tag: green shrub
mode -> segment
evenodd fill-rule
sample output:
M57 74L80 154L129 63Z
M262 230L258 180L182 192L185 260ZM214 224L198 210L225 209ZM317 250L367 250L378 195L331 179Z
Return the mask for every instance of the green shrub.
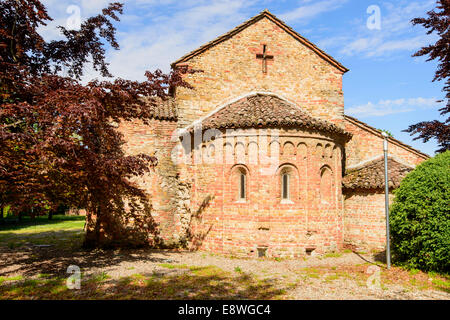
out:
M450 268L450 150L421 164L409 174L405 178L401 183L399 188L394 192L395 196L391 209L390 223L391 227L391 237L394 263L427 271L431 270L448 273Z

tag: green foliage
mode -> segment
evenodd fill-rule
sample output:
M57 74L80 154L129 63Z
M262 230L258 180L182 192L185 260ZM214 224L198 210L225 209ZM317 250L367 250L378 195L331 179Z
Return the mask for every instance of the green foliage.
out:
M101 282L111 278L106 272L101 272L101 273L94 275L91 280L94 282Z
M395 192L395 197L392 205L390 221L394 261L398 264L427 271L436 271L448 273L450 268L450 150L421 164L404 179L399 187Z
M19 222L11 221L0 226L0 239L2 234L11 233L11 232L18 233L31 233L44 232L65 230L72 229L82 229L84 225L85 221L85 216L74 216L58 215L54 215L52 220L49 220L47 216L40 216L33 218L26 216L21 219L23 220Z
M331 252L327 253L322 257L327 258L338 258L342 256L342 253L336 252Z
M378 129L378 130L387 134L388 136L393 138L394 137L392 133L390 131L383 129Z

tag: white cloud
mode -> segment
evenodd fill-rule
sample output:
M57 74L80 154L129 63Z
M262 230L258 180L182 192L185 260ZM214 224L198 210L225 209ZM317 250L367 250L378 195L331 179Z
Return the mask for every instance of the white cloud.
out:
M424 98L421 97L417 98L411 98L407 100L408 104L414 106L420 106L424 108L433 108L437 107L441 105L441 103L438 103L436 98Z
M110 2L114 2L115 1L105 0L80 0L82 1L78 1L83 11L83 14L88 15L92 15L100 13L103 8L107 7Z
M279 15L280 19L281 19L287 22L294 22L292 21L298 22L298 20L304 20L312 18L322 13L332 11L340 7L349 0L324 0L322 1L316 1L311 4L304 5L292 11ZM313 1L303 1L304 4L309 3Z
M425 36L418 36L413 38L402 40L397 40L387 41L376 46L371 50L367 52L367 56L371 57L372 56L381 56L387 53L390 53L396 51L414 51L421 47L422 47L428 44L430 40L430 37L423 35Z
M363 16L359 19L355 20L349 28L345 31L340 33L336 32L333 37L323 39L319 44L326 49L336 48L341 56L349 56L378 57L376 58L388 57L396 52L405 51L413 52L425 45L434 41L434 36L427 35L424 29L419 26L415 27L411 24L411 20L416 17L425 16L425 13L434 7L436 1L432 0L410 1L401 0L394 2L384 2L380 4L381 14L381 30L368 30L366 22L370 15Z
M381 39L373 38L360 38L350 42L341 49L340 53L347 55L351 55L358 54L362 52L366 52L370 48L376 47L376 46L381 44L382 40Z
M319 48L325 48L336 47L348 41L348 37L346 36L334 36L336 37L331 37L324 39L318 41L317 44ZM308 30L303 30L303 33L310 32L312 32Z
M132 29L128 32L121 33L119 37L120 51L111 52L109 59L111 63L111 72L118 76L143 80L145 70L152 70L159 68L166 72L170 70L170 63L192 50L226 32L246 19L240 12L246 5L244 0L233 0L231 1L216 1L208 2L168 14L154 16L151 21L147 21L141 28Z
M118 25L118 38L121 51L108 50L108 60L110 64L110 70L114 75L126 78L140 80L144 79L144 71L158 68L169 72L171 62L203 44L226 32L255 14L262 6L274 0L256 0L252 2L244 0L186 0L182 2L174 0L125 0L124 12ZM333 36L319 42L319 46L326 49L334 46L340 54L350 56L357 54L368 57L383 57L395 52L406 50L414 50L427 43L428 38L421 29L418 34L411 35L410 19L424 14L434 0L408 2L401 0L395 3L383 3L382 14L382 31L371 31L366 28L365 21L359 21L359 27L349 28L350 32L340 34L335 30L328 30ZM110 0L42 0L55 20L39 30L46 40L61 38L57 25L65 26L69 15L66 11L68 6L74 4L80 6L82 19L98 13ZM302 23L321 14L335 10L344 5L349 0L303 0L297 8L278 16L288 22ZM96 73L87 69L86 78L96 77ZM315 33L320 29L314 28Z
M247 19L252 15L245 12L251 4L244 0L188 0L181 2L174 0L126 0L124 8L124 14L120 16L121 21L116 25L118 29L117 36L120 47L119 51L108 49L107 54L107 59L110 64L110 71L114 76L137 80L143 80L145 70L161 69L166 72L170 70L170 63L192 50L226 32ZM70 1L42 0L54 20L44 27L40 27L40 32L46 40L60 39L61 35L56 26L65 26L69 15L66 11L68 6L74 4L80 6L82 18L87 18L100 12L112 0L78 0ZM91 79L99 75L87 65L84 80Z
M346 112L347 114L356 116L360 117L383 116L391 114L410 112L419 109L434 109L440 105L435 98L425 98L419 97L417 98L403 98L392 100L381 100L377 103L368 102L367 104L355 106L347 109Z

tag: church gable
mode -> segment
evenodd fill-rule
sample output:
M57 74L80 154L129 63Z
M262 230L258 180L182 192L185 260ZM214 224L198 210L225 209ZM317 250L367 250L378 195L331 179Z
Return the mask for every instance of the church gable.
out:
M346 167L353 167L370 159L374 159L383 154L383 142L384 138L380 130L376 129L357 119L345 114L344 119L345 129L353 135L351 140L346 145ZM394 156L413 166L417 165L426 160L429 159L429 156L411 147L392 137L388 137L388 142L389 154Z
M173 64L174 67L185 65L204 72L186 75L186 80L193 85L194 89L178 88L176 96L179 113L180 126L184 127L201 118L225 102L239 96L243 96L251 92L272 92L286 97L314 117L337 122L342 121L344 105L342 87L342 76L347 69L289 28L268 12L264 12L243 25L180 59Z
M350 71L340 63L333 58L294 30L267 10L264 11L240 25L223 35L213 40L193 51L185 55L179 59L172 63L172 66L187 62L189 59L230 38L237 34L246 28L264 18L266 18L270 20L294 38L315 52L321 57L328 62L333 65L341 71L345 73L345 72Z

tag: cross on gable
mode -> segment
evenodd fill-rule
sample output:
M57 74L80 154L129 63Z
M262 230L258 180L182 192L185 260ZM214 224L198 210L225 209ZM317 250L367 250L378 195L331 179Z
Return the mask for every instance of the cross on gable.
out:
M269 60L273 60L274 58L274 56L268 54L267 45L264 44L263 47L263 52L259 54L256 54L256 58L262 60L262 71L265 75L267 72L267 61Z

